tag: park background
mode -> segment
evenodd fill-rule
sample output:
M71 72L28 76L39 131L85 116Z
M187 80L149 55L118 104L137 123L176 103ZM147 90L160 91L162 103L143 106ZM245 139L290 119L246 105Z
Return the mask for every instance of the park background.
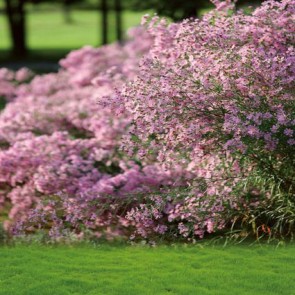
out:
M165 0L160 1L154 0L142 1L136 0L32 0L0 0L0 67L7 67L15 70L26 66L38 73L56 71L58 67L58 61L72 50L88 45L98 47L108 43L125 40L128 29L140 24L141 17L145 14L158 14L177 21L187 17L200 16L213 8L213 4L208 0L191 0L185 1L175 0L171 1ZM260 0L241 0L238 5L245 7L259 5ZM9 23L9 5L13 14L14 24ZM11 26L15 26L15 34Z

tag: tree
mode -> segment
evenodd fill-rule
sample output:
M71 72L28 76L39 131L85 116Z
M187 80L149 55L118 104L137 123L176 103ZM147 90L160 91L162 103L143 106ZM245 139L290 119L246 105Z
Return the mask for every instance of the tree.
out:
M102 42L104 45L108 43L108 32L109 34L108 19L109 13L111 9L115 11L116 25L116 36L118 41L121 42L122 40L122 30L123 32L122 25L122 12L123 8L122 5L121 0L113 0L109 6L110 2L109 0L101 0L100 7L100 8L102 15L102 21L101 25L102 31Z
M12 43L12 55L18 58L21 58L25 56L27 52L26 36L25 19L25 7L24 9L25 0L5 0L6 10L9 26Z
M115 1L114 6L114 8L116 16L116 33L117 39L120 43L122 40L122 30L123 32L122 24L122 5L121 0L113 0Z
M102 15L102 21L101 25L102 31L102 44L104 44L104 45L108 43L108 9L107 0L101 0L101 7L100 7Z
M64 16L64 21L66 24L70 24L74 22L73 21L71 14L71 5L74 3L79 2L76 0L61 0L63 14Z
M30 2L31 3L38 4L44 2L48 2L61 3L65 17L65 21L68 23L72 22L69 9L73 3L82 2L78 0L5 0L5 5L6 11L12 43L12 47L11 49L12 55L16 58L24 58L28 51L26 39L27 32L26 27L26 17L25 4ZM99 0L100 2L99 9L102 14L102 20L101 24L102 32L102 43L107 45L108 41L108 18L109 10L112 9L115 11L116 19L116 35L118 40L121 41L122 39L122 7L121 0L113 0L111 8L109 4L111 2L108 0Z
M43 1L41 0L5 0L5 8L8 21L10 34L12 42L12 46L11 50L12 54L15 58L22 58L26 56L28 50L27 46L26 37L27 33L26 26L26 16L25 5L27 2L38 3ZM65 3L63 4L68 6L68 5L75 0L60 0Z

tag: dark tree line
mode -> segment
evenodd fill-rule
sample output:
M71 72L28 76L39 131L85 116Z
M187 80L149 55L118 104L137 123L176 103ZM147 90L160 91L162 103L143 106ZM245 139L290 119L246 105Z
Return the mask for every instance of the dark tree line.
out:
M167 16L171 18L176 21L183 19L192 17L196 17L201 9L209 7L214 7L209 0L150 0L146 1L142 0L125 0L126 6L139 11L144 10L153 9L160 15Z
M213 8L214 6L210 0L124 0L125 6L137 11L144 10L153 9L160 15L167 16L176 21L183 19L199 16L201 10L207 8ZM237 0L237 6L239 6L257 4L261 3L264 0Z

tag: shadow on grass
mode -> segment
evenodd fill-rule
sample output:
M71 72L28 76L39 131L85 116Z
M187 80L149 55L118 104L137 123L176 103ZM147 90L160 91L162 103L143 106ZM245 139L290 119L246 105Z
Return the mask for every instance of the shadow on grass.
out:
M58 61L66 56L70 51L75 50L72 48L52 49L48 49L36 49L30 50L25 58L16 58L12 56L8 50L0 50L0 67L6 67L11 69L16 70L22 67L27 67L33 70L34 72L39 73L55 72L59 69Z

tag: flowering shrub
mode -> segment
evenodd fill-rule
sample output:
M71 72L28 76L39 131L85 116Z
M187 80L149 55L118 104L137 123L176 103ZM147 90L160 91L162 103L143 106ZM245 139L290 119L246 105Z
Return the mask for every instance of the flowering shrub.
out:
M204 148L210 143L210 150L224 148L229 151L237 150L243 153L252 153L254 149L265 150L290 155L294 148L294 98L293 94L294 86L294 28L292 18L294 8L292 0L279 3L267 1L251 15L238 14L229 17L214 11L206 15L203 20L188 21L167 26L162 20L156 27L154 18L148 26L151 33L155 35L157 45L152 48L152 56L147 57L135 82L124 90L123 95L128 110L133 116L135 124L133 134L144 142L149 141L149 148L156 149L160 161L167 158L170 150L178 154L183 153L183 149L188 153L189 159L194 159L194 153Z
M229 9L233 8L229 1L224 2L216 1L217 9L208 14L201 20L188 20L181 23L168 25L165 21L154 18L147 22L147 28L155 38L155 44L143 62L142 68L135 81L122 91L121 98L133 118L133 124L129 135L125 137L124 149L131 154L135 154L147 163L156 160L170 166L176 163L186 166L198 177L205 179L207 188L202 195L205 199L213 193L215 199L234 200L246 197L259 198L254 216L272 227L278 229L294 227L295 147L294 52L294 0L279 2L267 1L250 15L245 15L239 11L233 15ZM250 218L251 212L243 206L242 212L237 212L243 222L247 217L252 224L255 218ZM275 214L279 204L285 208L284 214ZM235 173L229 173L230 161L233 157ZM266 205L269 209L268 213L263 209ZM228 174L235 178L228 178ZM282 217L279 223L278 216Z
M157 17L142 19L146 29L141 28L133 30L133 39L122 46L114 44L97 49L86 47L71 53L61 63L62 69L56 74L37 76L28 84L19 85L12 91L13 99L0 114L0 205L9 209L9 221L4 224L14 235L42 231L54 239L72 236L80 238L106 235L107 237L131 235L131 239L162 237L193 239L227 228L254 229L256 234L277 235L292 235L294 231L295 160L294 41L294 0L270 1L265 2L250 15L235 10L231 1L214 1L217 8L199 20L189 20L170 24Z
M141 28L131 31L133 38L122 47L116 44L96 49L87 47L69 54L67 58L61 61L62 68L59 72L35 77L29 84L15 85L14 94L14 100L7 105L0 115L0 205L8 207L10 222L6 222L6 227L18 220L24 220L28 218L28 210L36 206L44 197L62 192L74 196L78 196L82 193L90 194L88 189L101 186L105 187L106 191L112 192L112 186L106 182L113 174L125 177L132 164L117 152L120 135L124 132L130 120L124 116L113 117L110 109L98 105L98 101L104 97L114 95L114 90L136 74L139 58L148 50L153 38L146 36ZM18 75L6 70L2 70L13 77ZM119 168L125 163L126 169ZM99 180L103 181L98 185Z

